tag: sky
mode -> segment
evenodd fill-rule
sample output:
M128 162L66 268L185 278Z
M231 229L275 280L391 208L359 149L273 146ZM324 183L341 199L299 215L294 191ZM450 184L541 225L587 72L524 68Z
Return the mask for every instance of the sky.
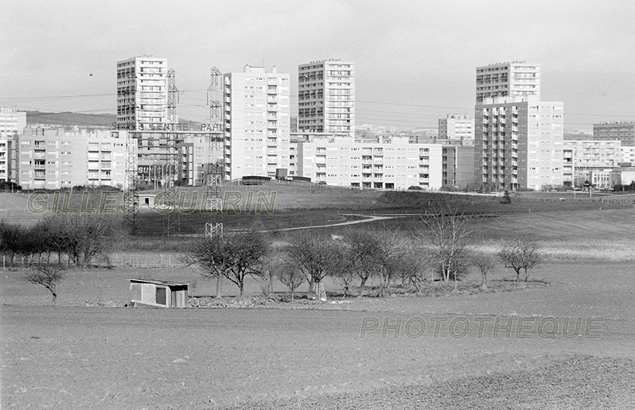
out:
M605 121L635 121L635 0L540 0L510 1L470 0L402 0L391 2L375 0L195 0L178 2L162 0L23 0L3 3L0 31L0 106L16 106L22 110L116 113L116 62L140 55L167 58L169 67L175 69L179 92L178 117L203 122L210 113L205 107L211 66L223 72L241 72L245 65L262 66L292 75L292 103L297 101L297 65L327 58L356 62L356 122L408 129L437 126L438 119L450 114L474 114L476 67L494 63L519 60L541 65L542 101L564 101L566 129L592 130L592 124Z

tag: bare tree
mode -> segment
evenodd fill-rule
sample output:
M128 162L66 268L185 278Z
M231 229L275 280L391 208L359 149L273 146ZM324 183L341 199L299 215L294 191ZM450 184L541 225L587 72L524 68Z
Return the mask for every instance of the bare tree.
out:
M495 259L483 253L474 254L472 258L472 264L480 270L482 277L481 287L486 289L488 284L487 279L487 275L496 265Z
M41 263L36 265L30 269L26 271L24 278L27 282L44 286L52 294L52 304L55 305L58 293L57 292L57 287L64 277L64 268L59 265L54 265Z
M354 266L354 262L351 257L351 250L348 244L340 239L338 239L342 244L340 246L333 249L333 257L332 266L330 274L342 285L343 291L343 296L345 297L349 296L354 281L357 276L353 268Z
M231 232L203 239L197 243L192 251L193 257L204 270L203 276L217 278L226 278L235 284L239 288L240 296L244 296L244 281L247 276L263 277L262 263L268 249L268 245L263 236L254 230L246 232Z
M542 257L538 251L539 247L535 239L527 237L509 239L504 243L497 255L503 263L505 267L513 269L516 274L516 281L519 281L521 269L525 274L525 282L528 282L529 271L538 265L541 261Z
M378 275L380 287L379 296L383 297L392 280L399 275L403 260L403 256L405 252L405 243L404 239L399 232L393 231L384 230L376 232L378 239L378 247L372 258L375 264Z
M338 269L337 264L340 259L338 251L341 245L340 241L333 240L330 236L322 235L317 235L303 234L298 236L293 243L287 247L286 251L288 260L300 267L308 282L314 284L316 297L319 301L326 301L326 293L322 281L327 275L331 275Z
M304 276L298 267L291 263L284 263L284 262L278 266L277 272L277 276L280 281L285 285L286 285L290 293L292 303L294 300L295 290L304 282L305 278Z
M472 222L472 218L457 207L447 204L440 204L431 209L433 213L422 220L426 228L424 235L428 237L432 245L432 254L444 281L449 282L450 278L454 278L454 286L457 287L458 276L467 270L468 260L468 252L469 238L473 231Z
M408 249L402 256L401 263L399 268L401 271L404 278L408 281L409 285L413 287L417 293L420 293L423 287L423 283L426 279L426 275L431 263L429 255L422 255L414 249Z
M268 296L274 292L274 281L276 277L276 270L280 267L283 262L282 258L278 255L271 255L263 260L262 265L262 276L265 281L264 285L262 286L263 294L266 296Z
M379 247L379 238L372 230L350 230L345 236L349 251L349 259L351 264L350 268L350 272L355 274L361 279L358 296L359 297L363 296L365 284L371 276L375 274L376 266L374 256Z

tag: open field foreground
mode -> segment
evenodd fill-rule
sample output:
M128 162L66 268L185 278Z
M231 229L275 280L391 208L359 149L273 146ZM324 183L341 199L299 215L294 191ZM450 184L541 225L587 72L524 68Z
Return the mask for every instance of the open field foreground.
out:
M127 278L144 274L139 270L95 270L79 273L62 283L57 308L51 307L45 290L19 281L15 271L2 272L2 404L4 409L88 409L176 409L241 408L480 408L555 409L604 408L631 409L635 407L635 306L632 299L635 282L632 263L597 262L593 263L551 262L536 270L533 279L552 282L547 286L522 288L518 291L438 297L397 297L339 300L324 304L275 305L268 309L189 309L177 310L89 307L85 303L127 301ZM166 271L153 271L153 276L182 280L197 278L195 270ZM213 284L199 280L194 294L207 294ZM249 294L258 293L258 283L250 283ZM498 280L505 274L496 271L491 277Z

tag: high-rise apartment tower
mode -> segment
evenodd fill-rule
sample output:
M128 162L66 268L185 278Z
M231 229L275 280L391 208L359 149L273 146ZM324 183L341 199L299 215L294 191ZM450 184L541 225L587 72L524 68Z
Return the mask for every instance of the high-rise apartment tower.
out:
M305 132L344 133L354 136L355 128L355 64L352 62L336 60L326 60L303 64L298 67L298 132Z
M540 66L536 64L531 64L524 62L507 62L503 63L491 64L487 66L477 67L476 72L476 102L481 103L484 98L492 97L516 97L535 96L540 98Z
M475 183L495 190L510 189L534 189L539 190L549 186L563 186L563 102L543 102L534 97L498 97L484 99L482 104L476 104L475 125L476 130L474 146L475 176Z
M142 56L117 62L117 127L121 129L138 130L158 129L168 122L168 106L167 59Z
M264 67L253 67L246 65L243 72L223 74L224 100L224 114L226 145L225 164L230 180L247 176L285 177L289 167L290 117L290 75L285 73L278 73L275 67L268 73Z

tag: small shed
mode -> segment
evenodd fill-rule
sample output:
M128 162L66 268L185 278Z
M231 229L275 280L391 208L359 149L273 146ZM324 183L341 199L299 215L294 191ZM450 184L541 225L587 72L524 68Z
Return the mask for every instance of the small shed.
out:
M130 279L131 304L135 306L140 305L167 308L183 308L188 306L187 302L188 284L166 281L139 279Z
M149 208L153 208L155 207L156 197L158 195L154 194L142 193L140 194L139 195L139 202L141 206L144 206Z

